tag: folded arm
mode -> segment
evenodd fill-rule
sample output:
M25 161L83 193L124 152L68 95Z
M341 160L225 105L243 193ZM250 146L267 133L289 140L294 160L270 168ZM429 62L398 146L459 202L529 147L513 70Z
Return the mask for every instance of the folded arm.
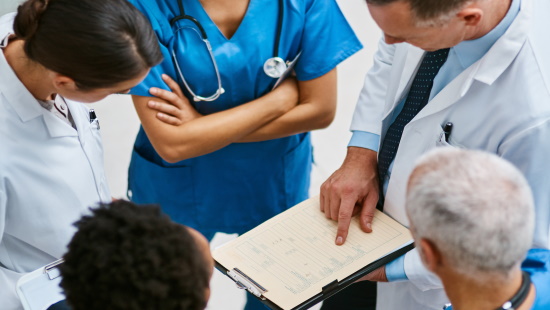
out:
M253 142L274 139L325 127L331 123L334 117L336 106L336 69L314 80L297 82L292 78L286 80L278 88L259 98L231 109L208 115L200 115L189 103L176 83L169 78L163 78L173 91L171 92L152 87L151 92L156 98L133 96L135 106L144 128L152 144L161 157L170 162L175 162L209 153L236 142Z
M295 107L298 101L298 91L295 80L285 81L280 87L262 97L231 109L208 115L201 115L191 106L179 87L174 81L166 76L165 81L171 88L172 92L152 87L151 92L156 98L137 96L132 97L136 109L144 129L153 146L162 158L169 162L177 162L185 159L207 154L222 148L247 136ZM180 119L180 123L176 126L172 125L175 113ZM159 112L174 109L167 113Z
M299 94L299 104L288 112L278 118L239 140L239 142L250 142L261 141L283 137L318 129L325 128L330 125L334 118L336 109L336 97L337 93L336 89L337 77L336 69L333 70L318 78L311 80L298 82Z

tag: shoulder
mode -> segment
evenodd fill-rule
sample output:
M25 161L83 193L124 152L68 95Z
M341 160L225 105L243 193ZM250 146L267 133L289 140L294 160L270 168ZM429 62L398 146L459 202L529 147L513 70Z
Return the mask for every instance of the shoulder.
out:
M144 13L149 11L150 10L158 10L158 5L157 1L153 0L149 1L147 0L128 0L128 2L135 6L137 8Z
M325 11L325 13L342 14L337 3L335 0L286 0L285 5L293 11L296 11L303 14L307 14L316 11Z
M154 29L158 20L162 19L165 14L159 2L161 0L128 0L131 4L135 6L151 23Z
M167 37L171 31L170 21L175 15L174 9L176 4L170 2L171 1L155 0L127 0L132 4L148 19L159 40L162 42L169 40L164 37Z

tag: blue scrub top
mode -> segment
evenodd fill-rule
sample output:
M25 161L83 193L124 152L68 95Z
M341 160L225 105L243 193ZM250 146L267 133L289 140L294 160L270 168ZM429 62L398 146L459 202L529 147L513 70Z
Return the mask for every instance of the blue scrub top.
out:
M528 253L527 257L522 264L522 269L526 271L531 275L531 279L536 289L536 295L534 303L531 309L536 310L550 309L550 250L544 249L531 249Z
M163 209L173 220L197 229L208 237L219 231L230 233L242 233L307 198L310 179L312 152L309 133L255 143L236 143L209 154L172 164L166 162L156 153L142 127L136 140L129 171L129 192L132 200L138 203L160 203ZM250 0L248 9L238 29L230 39L226 39L209 17L198 0L183 0L185 12L198 20L204 28L211 43L225 92L214 102L191 102L200 114L209 114L229 109L263 96L271 90L276 80L267 76L263 70L264 61L273 56L277 28L278 0ZM284 0L284 16L278 57L291 61L301 50L302 54L295 67L297 80L310 80L326 74L342 61L362 48L360 43L334 0ZM158 39L165 61L153 68L145 80L130 92L135 95L151 96L148 91L150 87L168 88L161 79L161 74L167 74L176 80L185 92L185 88L176 71L171 54L174 49L186 80L196 95L209 96L217 90L217 80L213 66L205 46L195 31L196 27L188 21L181 20L171 27L169 20L180 14L176 0L129 0L149 19Z

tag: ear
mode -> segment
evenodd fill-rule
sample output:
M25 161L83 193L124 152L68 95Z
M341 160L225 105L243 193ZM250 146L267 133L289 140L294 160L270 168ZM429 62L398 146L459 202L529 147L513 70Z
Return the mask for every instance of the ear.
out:
M75 91L79 89L78 88L74 80L69 77L55 73L53 78L53 82L56 89L65 90Z
M467 6L457 13L457 17L464 22L465 25L468 26L473 27L478 26L482 19L484 14L482 9L478 7L468 6Z
M211 291L210 292L210 287L207 287L205 291L205 296L206 302L207 304L210 297Z
M420 255L426 267L431 271L435 273L443 263L441 253L435 244L431 241L427 239L421 239L418 243L418 250L420 251Z

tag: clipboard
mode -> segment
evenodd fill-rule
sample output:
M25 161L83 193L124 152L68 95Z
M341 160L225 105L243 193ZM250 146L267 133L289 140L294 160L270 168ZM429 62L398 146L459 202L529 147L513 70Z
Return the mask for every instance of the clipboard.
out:
M60 301L66 299L63 291L59 285L61 281L61 277L59 269L57 267L64 262L62 258L47 265L27 274L19 279L16 285L16 291L23 306L24 310L43 310Z
M320 302L329 298L349 286L362 277L398 258L414 248L414 242L407 245L368 265L340 281L336 280L323 287L321 292L290 310L304 310L312 307ZM276 310L284 310L261 294L268 289L263 287L238 269L228 270L215 260L215 268L233 280L239 289L245 289L262 303L271 309Z
M334 295L367 274L403 255L414 248L414 242L408 229L387 215L377 210L374 217L372 234L362 232L357 218L352 219L346 243L341 246L335 246L334 241L337 223L324 217L324 213L319 210L319 197L313 197L285 211L235 239L215 249L213 253L216 268L236 283L237 288L245 289L267 306L276 310L304 310Z

